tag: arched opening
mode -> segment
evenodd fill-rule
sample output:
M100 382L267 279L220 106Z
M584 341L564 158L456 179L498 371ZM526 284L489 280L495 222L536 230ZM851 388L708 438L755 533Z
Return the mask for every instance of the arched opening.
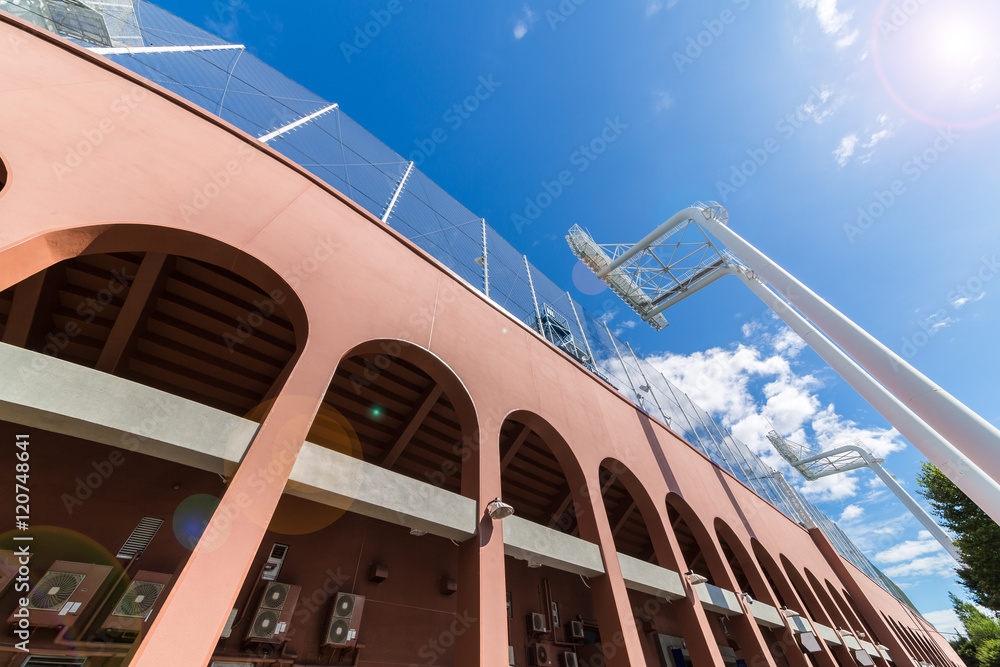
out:
M702 584L695 585L695 589L710 621L716 641L727 663L735 663L738 659L750 663L764 647L759 647L750 625L754 621L746 617L738 597L743 592L726 564L722 551L713 538L712 534L689 505L677 493L669 493L666 500L669 520L684 558L685 570L706 579Z
M859 616L848 604L845 599L830 581L826 580L826 586L835 605L835 609L839 609L844 620L843 628L856 632L861 632L868 635L867 629Z
M260 261L216 241L186 232L130 225L105 226L78 244L41 236L9 250L1 261L5 288L0 293L0 351L9 382L3 382L4 421L0 421L0 439L21 443L30 454L31 474L31 504L35 515L58 525L68 521L74 530L42 529L34 536L31 583L40 610L33 614L32 648L116 663L148 629L195 546L208 540L225 540L226 534L202 535L227 488L223 473L230 472L251 440L256 425L239 418L261 421L300 353L308 331L304 308L286 282ZM15 547L9 538L0 543L0 551ZM61 603L78 604L66 612Z
M844 597L858 623L858 627L870 638L869 641L878 642L879 640L870 625L865 618L858 605L846 590L843 590Z
M772 606L780 610L781 603L769 592L774 590L773 584L767 583L764 575L732 529L722 519L716 519L715 524L716 533L725 558L735 578L739 590L750 595L754 601ZM759 629L777 664L789 664L785 652L787 648L780 635L784 630L784 625L775 622L780 619L773 618L765 620L757 619Z
M890 626L906 649L910 658L915 659L923 659L919 650L913 643L911 638L902 625L892 618L886 617L883 612L883 616L887 619Z
M837 628L851 629L857 627L853 622L847 620L841 607L827 591L814 574L808 568L804 569L806 578L814 591L819 601L827 612L831 621L832 627Z
M674 601L680 594L655 590L651 585L630 580L629 574L635 566L631 559L677 571L679 567L673 556L666 530L660 522L656 506L635 475L622 463L613 459L605 459L599 470L603 502L628 590L629 601L641 640L643 652L647 664L656 664L674 659L671 654L664 655L665 646L683 643L683 625Z
M514 516L504 520L504 534L523 521L538 527L525 526L532 534L525 545L506 548L505 568L508 608L508 645L513 646L516 664L564 664L562 654L572 653L582 665L604 660L602 644L609 632L605 621L618 614L602 608L595 602L595 590L605 585L591 579L601 576L596 572L582 572L580 560L597 563L602 553L597 545L596 527L586 479L568 444L553 427L537 415L521 411L510 414L501 426L499 444L502 496L515 510ZM558 556L558 550L573 554L577 562ZM562 545L557 549L549 549L554 544Z
M305 338L305 316L292 291L273 275L269 290L225 267L193 257L139 250L81 255L58 262L0 292L0 342L82 365L234 414L260 420L265 414L258 408L277 393Z
M474 406L461 381L441 359L410 342L387 339L368 341L347 352L340 361L312 423L302 455L322 472L305 483L291 483L279 502L236 605L254 611L266 589L261 579L279 546L284 561L275 581L300 592L286 646L303 664L350 664L360 658L379 664L410 664L416 656L433 655L436 664L454 664L457 636L480 631L476 621L462 605L466 595L479 585L460 570L460 549L476 532L478 425ZM246 655L247 628L243 626L219 646L219 655ZM470 496L463 496L463 481L472 480Z
M8 179L8 172L6 164L0 156L0 195L2 195L7 183Z

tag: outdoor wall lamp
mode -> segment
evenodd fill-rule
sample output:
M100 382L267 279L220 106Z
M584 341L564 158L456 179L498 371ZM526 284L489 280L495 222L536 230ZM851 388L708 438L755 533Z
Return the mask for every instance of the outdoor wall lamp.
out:
M501 520L514 514L514 508L497 497L487 505L486 510L490 517L495 520Z

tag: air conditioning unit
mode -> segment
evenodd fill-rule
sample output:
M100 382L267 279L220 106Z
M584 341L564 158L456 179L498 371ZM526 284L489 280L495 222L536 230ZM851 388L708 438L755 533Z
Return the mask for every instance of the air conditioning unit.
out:
M278 644L283 642L294 612L301 589L300 587L275 582L271 582L266 586L246 637L248 642Z
M531 664L537 667L547 666L551 664L548 647L541 644L535 644L531 646Z
M276 543L275 542L264 565L261 579L269 581L276 581L288 551L288 545Z
M172 575L143 571L138 571L128 588L118 601L110 614L105 620L101 630L111 637L133 639L141 632L166 598L166 588L172 579Z
M580 621L571 621L570 626L570 638L574 641L583 641L585 638L583 623Z
M335 600L325 634L324 646L345 647L354 647L357 642L365 599L363 596L339 593Z
M529 632L539 633L543 633L547 632L545 615L540 613L533 613L528 615L527 622Z
M32 627L53 627L72 626L109 577L112 570L111 566L63 561L56 561L28 595L30 623ZM12 615L9 622L15 621Z
M561 656L561 667L579 667L578 658L576 654L572 652L564 652Z

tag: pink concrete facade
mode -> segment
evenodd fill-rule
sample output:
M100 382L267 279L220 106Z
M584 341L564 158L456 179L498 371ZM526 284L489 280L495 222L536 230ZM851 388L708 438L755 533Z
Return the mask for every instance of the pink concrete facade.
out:
M962 663L932 627L835 553L820 533L799 527L656 420L651 419L608 386L338 192L256 140L125 70L5 15L0 20L0 157L8 174L0 198L0 291L62 261L95 253L161 251L221 266L263 287L286 289L302 307L288 306L298 340L298 353L237 472L231 477L212 522L227 521L228 539L212 548L196 547L175 579L161 611L124 663L145 667L210 664L220 634L254 564L298 454L339 365L358 350L397 340L399 355L441 383L455 408L471 454L462 462L462 494L477 501L481 517L487 501L502 495L501 428L512 415L542 437L560 464L577 508L580 538L600 546L606 574L588 581L605 661L612 666L659 664L641 615L683 636L694 664L724 664L718 645L731 639L748 665L855 665L848 649L823 643L821 652L804 654L791 630L764 630L747 614L722 623L702 607L689 583L688 598L637 615L646 599L627 589L616 554L614 529L601 504L600 466L613 467L643 514L659 565L683 573L689 568L672 524L669 506L689 525L717 587L742 592L722 545L724 539L761 603L793 607L820 624L862 630L889 649L895 665ZM454 665L507 665L508 655L507 569L524 565L504 556L503 523L482 518L479 535L457 547L458 607L474 620L446 655ZM209 189L203 205L191 207L218 171L236 171L225 187ZM266 471L267 485L253 483Z

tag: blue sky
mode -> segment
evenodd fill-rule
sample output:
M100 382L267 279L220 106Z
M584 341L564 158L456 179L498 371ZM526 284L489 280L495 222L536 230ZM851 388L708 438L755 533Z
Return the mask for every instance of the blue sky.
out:
M1000 50L988 40L999 32L1000 12L986 0L780 0L619 0L538 0L490 3L431 3L426 0L266 3L255 0L163 0L160 6L249 49L266 62L333 102L396 151L411 158L445 190L492 225L544 272L612 325L751 446L766 454L766 419L793 437L825 445L860 436L887 459L886 466L912 493L921 456L814 355L763 314L763 305L732 277L667 312L671 326L659 334L637 322L605 292L594 294L562 237L573 223L586 227L599 242L632 242L693 201L717 199L729 209L731 227L993 424L1000 423L995 383L1000 363L997 265L1000 125ZM931 620L945 622L948 590L958 591L946 560L903 509L866 471L803 489L900 585ZM518 217L566 169L573 179L529 225ZM603 133L614 138L599 155L580 151ZM367 23L380 18L384 25L368 41L356 38ZM474 112L454 111L479 90Z

